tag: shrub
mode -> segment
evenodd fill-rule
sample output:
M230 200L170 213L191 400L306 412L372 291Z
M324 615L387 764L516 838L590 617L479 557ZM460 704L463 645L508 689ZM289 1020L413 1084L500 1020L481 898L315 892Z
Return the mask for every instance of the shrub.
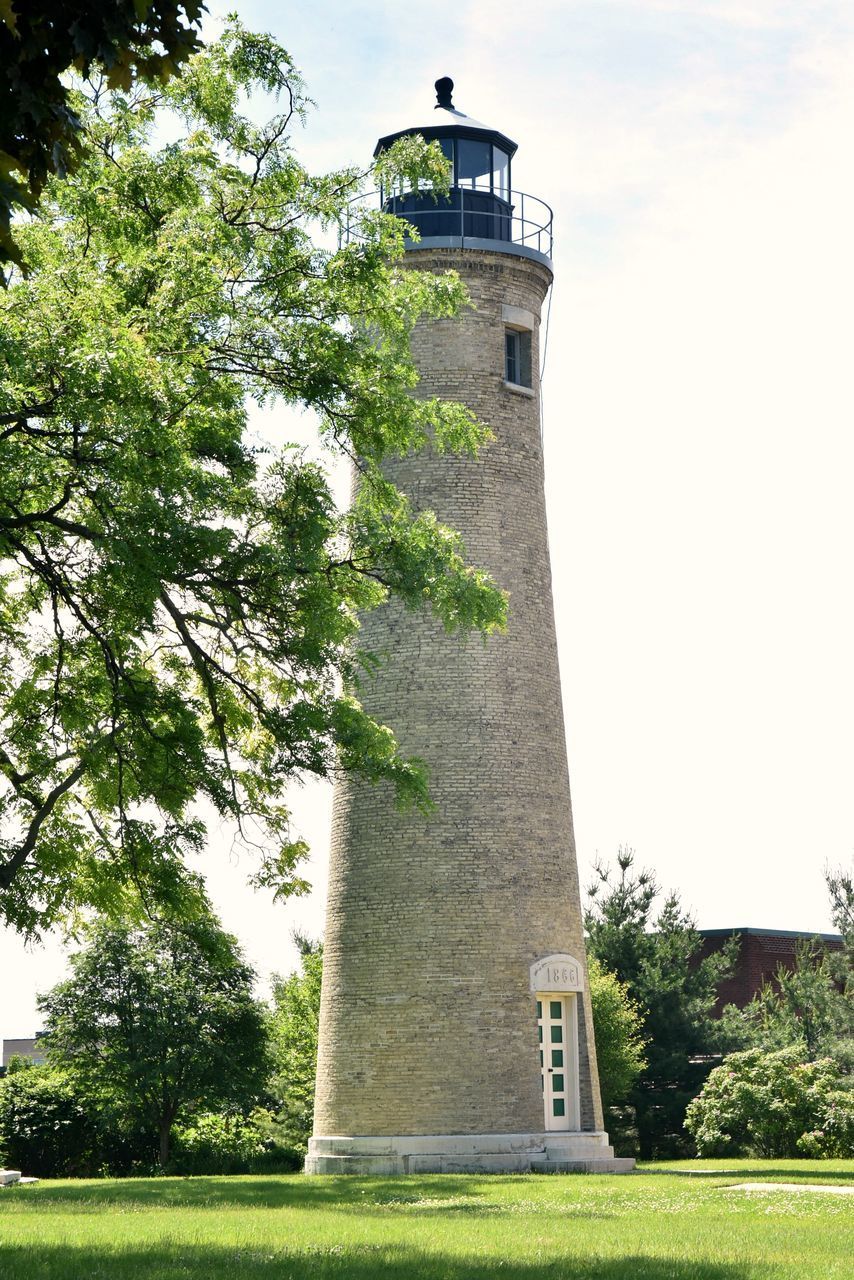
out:
M276 1104L274 1131L280 1136L279 1141L296 1152L305 1154L312 1129L317 1059L319 1014L323 959L323 945L296 934L294 938L300 952L300 969L285 978L276 977L273 984L272 1045L275 1070L268 1087Z
M173 1150L169 1172L185 1175L217 1174L221 1175L268 1171L288 1172L301 1167L302 1159L297 1153L276 1143L272 1135L269 1113L257 1108L250 1116L212 1112L200 1113L175 1129Z
M615 1155L622 1157L640 1157L639 1133L635 1108L630 1106L611 1106L604 1109L604 1126L608 1134L609 1141L613 1148Z
M804 1048L795 1046L768 1054L759 1049L733 1054L711 1072L700 1094L687 1108L686 1127L693 1136L700 1156L747 1155L781 1158L803 1155L815 1157L848 1157L854 1154L854 1092L843 1088L839 1065L830 1058L806 1063Z
M624 1101L637 1078L647 1065L644 1051L646 1042L643 1032L643 1013L637 1003L631 999L626 985L594 959L589 960L589 986L593 1017L599 1079L603 1109L615 1108Z
M97 1171L100 1163L97 1123L79 1092L65 1074L57 1068L33 1065L13 1072L0 1081L0 1163L37 1176L83 1175Z

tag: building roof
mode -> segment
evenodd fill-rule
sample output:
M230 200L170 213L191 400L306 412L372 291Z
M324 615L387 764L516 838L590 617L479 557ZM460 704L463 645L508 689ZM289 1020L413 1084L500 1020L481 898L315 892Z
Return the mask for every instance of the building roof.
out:
M745 926L714 929L697 929L700 936L709 938L730 936L734 934L800 939L818 938L823 941L843 941L842 935L837 933L824 933L813 931L799 931L750 927Z
M501 131L471 117L455 108L450 109L437 106L429 117L421 124L413 124L390 133L380 138L375 147L374 155L376 156L401 137L418 133L428 141L439 137L458 136L493 142L506 149L512 157L519 146Z

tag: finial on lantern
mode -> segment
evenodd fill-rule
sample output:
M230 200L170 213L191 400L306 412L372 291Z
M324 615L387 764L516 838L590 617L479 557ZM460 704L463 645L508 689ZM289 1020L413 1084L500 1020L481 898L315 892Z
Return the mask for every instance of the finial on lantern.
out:
M436 109L442 108L449 110L454 110L452 99L452 95L454 87L454 83L452 79L446 76L439 79L435 82L435 87L437 95L437 100Z

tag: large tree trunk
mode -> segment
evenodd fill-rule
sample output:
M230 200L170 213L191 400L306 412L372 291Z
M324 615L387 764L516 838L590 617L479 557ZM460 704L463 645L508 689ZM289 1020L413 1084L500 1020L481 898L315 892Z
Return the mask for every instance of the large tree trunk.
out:
M159 1161L161 1168L165 1168L168 1164L170 1153L171 1125L171 1121L165 1119L160 1121L159 1132Z

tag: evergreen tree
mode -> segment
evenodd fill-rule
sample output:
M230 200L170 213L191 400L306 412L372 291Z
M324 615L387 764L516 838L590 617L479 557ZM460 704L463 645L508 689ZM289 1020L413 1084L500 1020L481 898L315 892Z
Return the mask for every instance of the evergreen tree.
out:
M677 893L669 893L656 913L653 908L661 889L650 870L634 871L634 852L621 846L617 858L617 872L597 863L595 880L589 891L589 907L585 914L589 954L620 980L643 1012L647 1064L628 1095L636 1111L642 1157L682 1153L686 1149L683 1125L686 1105L696 1095L713 1064L722 1042L721 1029L713 1016L718 982L729 972L733 958L731 951L700 959L701 940L690 914L682 909Z
M798 1049L804 1062L813 1062L826 1057L832 1057L848 1078L854 1073L854 894L851 877L846 872L827 870L825 874L834 922L842 934L842 951L829 950L820 938L797 943L793 967L781 965L744 1010L728 1006L722 1020L733 1043L745 1049L758 1048L769 1052L791 1047Z

